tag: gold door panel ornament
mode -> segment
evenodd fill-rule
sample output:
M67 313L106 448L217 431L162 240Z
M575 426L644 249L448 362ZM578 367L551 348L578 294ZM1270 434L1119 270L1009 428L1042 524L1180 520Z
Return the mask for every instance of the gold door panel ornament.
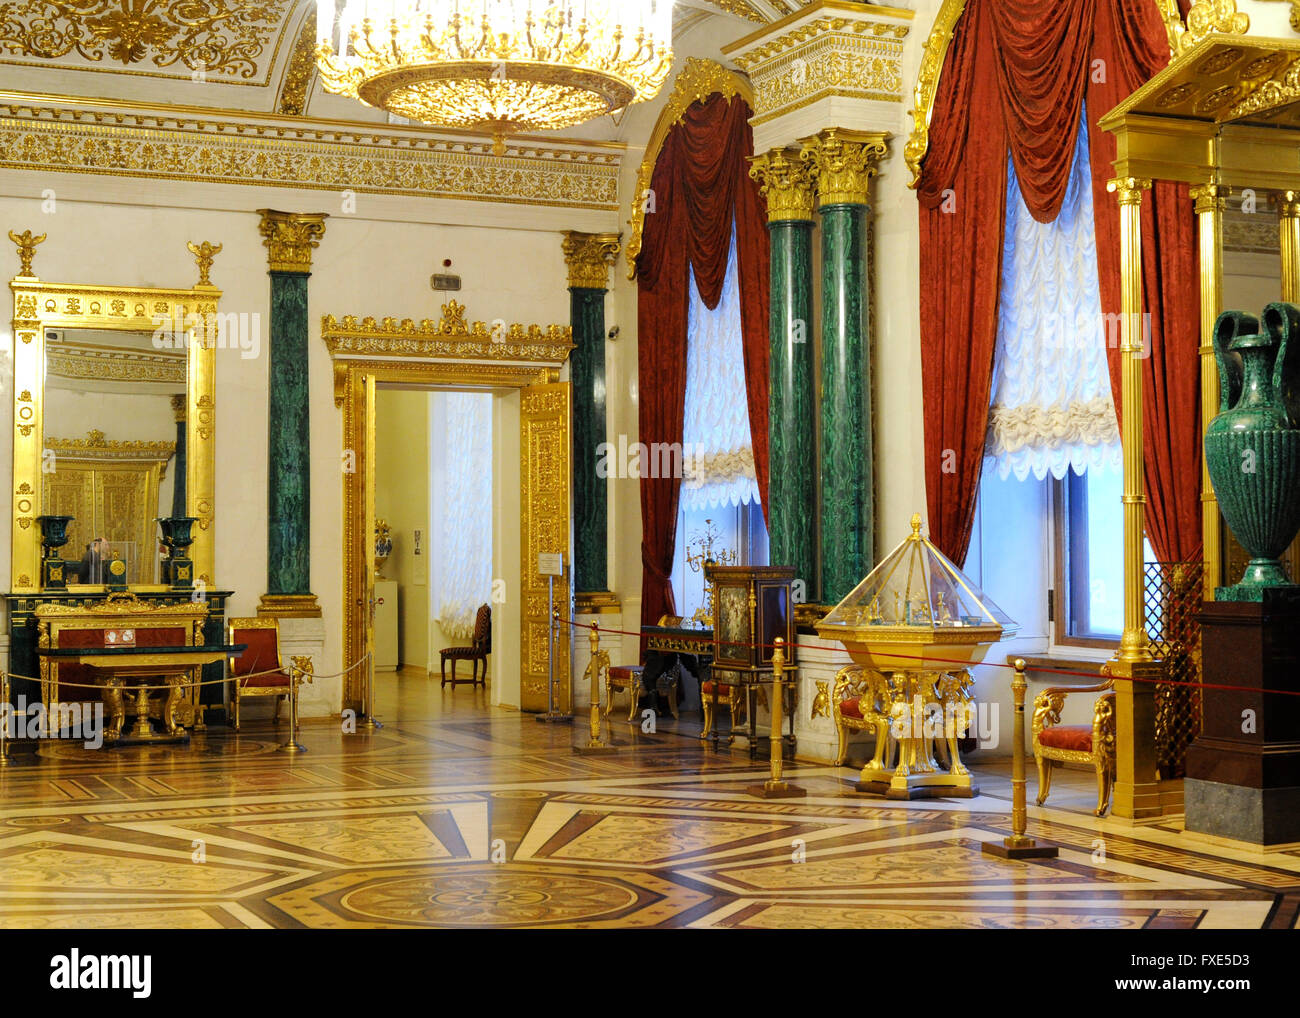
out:
M521 650L521 710L542 712L548 709L549 644L548 579L539 573L539 554L560 554L566 566L565 575L554 578L553 602L567 619L569 599L571 455L570 433L571 383L538 384L522 389L520 406L522 491L521 512L523 518L521 584L523 591L523 642ZM554 707L564 714L571 710L570 648L572 635L569 625L561 623L555 635Z

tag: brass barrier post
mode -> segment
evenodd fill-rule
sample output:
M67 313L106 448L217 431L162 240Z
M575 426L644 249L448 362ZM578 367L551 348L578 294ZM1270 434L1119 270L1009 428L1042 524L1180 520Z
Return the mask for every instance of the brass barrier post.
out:
M364 705L364 714L357 726L370 732L381 729L385 726L374 714L374 677L373 654L369 650L366 655L366 680Z
M291 685L290 702L290 729L288 742L278 747L280 751L296 754L306 753L307 749L298 740L299 715L298 702L298 689L301 678L305 677L308 682L312 681L314 670L309 657L295 656L291 660L289 672Z
M771 702L772 725L770 740L770 778L765 783L748 786L748 794L762 798L789 798L806 796L806 789L783 781L783 710L784 690L785 640L777 636L772 660L773 666L773 694Z
M597 623L593 622L590 626L589 638L590 644L590 659L585 673L590 685L590 738L586 746L574 746L574 752L583 755L609 754L617 751L617 747L602 740L601 735L600 704L600 678L602 674L608 675L608 654L599 650L599 631Z
M6 710L6 716L0 720L0 768L9 766L11 762L8 755L8 730L10 722L14 715L10 698L11 694L9 678L7 672L0 671L0 705Z
M1007 859L1040 858L1053 858L1058 856L1058 847L1050 845L1040 845L1033 839L1025 836L1027 825L1025 761L1025 699L1027 684L1025 676L1026 661L1018 657L1013 663L1014 671L1012 682L1014 713L1013 772L1012 783L1013 798L1012 819L1013 834L1000 842L984 842L981 849L984 853Z

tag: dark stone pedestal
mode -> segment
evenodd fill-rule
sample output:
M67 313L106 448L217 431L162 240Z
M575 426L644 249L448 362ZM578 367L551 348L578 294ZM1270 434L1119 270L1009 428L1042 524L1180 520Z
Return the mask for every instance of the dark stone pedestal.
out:
M1186 752L1185 821L1186 830L1263 845L1300 842L1300 694L1300 645L1300 590L1284 588L1268 591L1260 602L1208 602L1201 616L1203 639L1203 680L1207 686L1224 685L1231 689L1204 689L1203 733Z

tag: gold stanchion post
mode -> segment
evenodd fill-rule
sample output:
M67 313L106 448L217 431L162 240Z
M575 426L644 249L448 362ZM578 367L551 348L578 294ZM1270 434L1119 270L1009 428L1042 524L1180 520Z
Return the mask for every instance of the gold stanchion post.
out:
M278 747L280 751L297 754L306 753L307 749L298 740L299 715L298 698L298 689L301 679L305 677L308 682L312 681L314 669L309 657L296 656L291 659L289 672L291 685L290 704L290 729L288 742Z
M1013 799L1012 820L1013 834L1000 842L984 842L981 847L984 853L1007 859L1040 858L1053 858L1058 856L1057 846L1038 844L1034 839L1024 836L1027 826L1025 761L1025 700L1027 684L1025 676L1026 662L1020 657L1013 662L1014 672L1012 683L1014 712L1013 773L1012 781Z
M368 651L366 665L366 682L365 713L357 727L370 731L380 730L385 726L374 714L374 671L372 655Z
M12 711L10 683L7 672L0 671L0 704L6 708L6 716L0 719L0 768L9 766L11 762L8 755L8 727L13 716Z
M583 755L593 755L617 752L617 747L601 739L600 695L601 677L608 675L609 664L608 653L599 649L599 626L593 622L590 626L589 636L590 646L590 659L586 671L586 677L590 685L590 741L584 746L574 746L574 752Z
M770 778L765 783L748 786L748 794L763 798L790 798L806 796L807 790L783 780L783 728L785 645L784 637L776 637L773 655L773 695L771 699Z

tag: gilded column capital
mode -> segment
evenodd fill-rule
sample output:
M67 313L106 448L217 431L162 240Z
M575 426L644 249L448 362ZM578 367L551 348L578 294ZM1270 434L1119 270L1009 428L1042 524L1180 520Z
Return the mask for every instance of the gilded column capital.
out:
M889 132L858 132L832 127L812 137L801 140L801 159L807 165L815 180L818 206L822 208L843 204L869 205L870 179L877 174L880 161L888 155Z
M185 394L173 394L170 398L170 404L175 422L180 423L186 420L187 414L187 398Z
M268 209L258 209L261 219L259 229L268 250L269 272L311 273L312 250L318 246L325 231L324 221L329 215L322 213L291 213Z
M1107 190L1117 195L1118 202L1121 206L1128 205L1141 205L1144 191L1149 190L1152 186L1152 180L1148 178L1130 177L1112 178L1107 184Z
M1189 192L1193 200L1195 214L1200 215L1215 212L1224 213L1227 207L1228 188L1214 184L1204 184L1191 187Z
M1287 190L1274 193L1273 199L1280 218L1285 219L1293 219L1300 218L1300 191Z
M564 230L562 245L565 261L569 271L569 288L608 290L609 268L614 265L621 250L621 233L605 233L595 234Z
M774 149L765 154L750 158L749 176L760 185L760 192L767 201L768 222L813 221L814 201L814 181L808 166L794 149Z

